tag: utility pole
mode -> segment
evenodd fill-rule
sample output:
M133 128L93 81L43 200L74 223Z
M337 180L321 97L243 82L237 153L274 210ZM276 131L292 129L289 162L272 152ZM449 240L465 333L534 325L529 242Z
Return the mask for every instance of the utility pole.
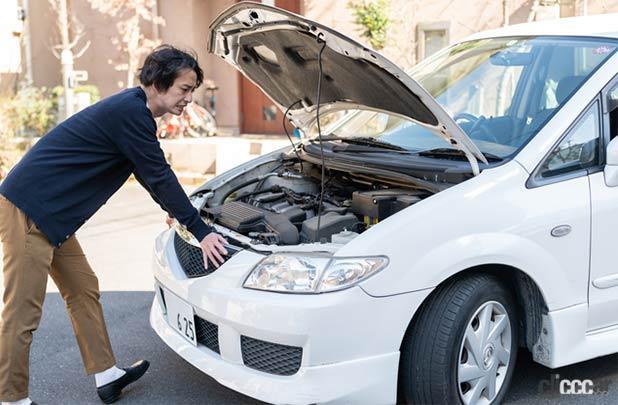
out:
M530 22L535 21L537 12L537 10L540 6L540 1L538 0L534 0L529 13L528 17L527 22Z
M25 67L26 68L25 77L27 85L29 86L33 84L32 58L31 41L31 36L30 32L31 28L28 0L23 0L22 5L24 24L23 37L22 37L24 49Z
M59 10L58 8L60 22L61 46L62 49L60 57L62 68L65 108L65 119L74 114L74 101L72 85L73 65L73 53L71 49L71 45L69 39L69 26L67 8L67 0L59 0Z
M505 27L509 25L509 0L503 0L503 26Z

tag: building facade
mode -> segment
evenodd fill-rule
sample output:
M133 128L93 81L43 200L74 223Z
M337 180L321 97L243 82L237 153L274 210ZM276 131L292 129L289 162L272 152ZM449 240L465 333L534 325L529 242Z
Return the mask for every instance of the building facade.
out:
M0 94L5 94L10 92L15 88L17 80L19 80L22 66L21 53L21 39L24 33L24 13L17 0L4 0L2 7L4 8L0 14L0 49L2 49L3 56L0 60Z
M389 22L385 47L380 52L402 67L409 67L441 48L478 31L534 20L618 11L618 0L479 0L475 1L463 0L391 0L386 3ZM216 116L218 125L224 134L257 133L282 134L282 115L260 91L226 63L207 53L208 25L219 13L232 4L234 0L151 0L152 11L166 22L161 27L143 20L140 30L145 37L195 51L208 79L216 86L215 97ZM0 68L0 79L7 76L7 71L21 71L24 78L29 68L34 86L54 87L62 82L60 62L53 52L59 41L55 12L47 0L3 0L3 4L14 5L13 11L0 13L0 17L14 15L9 23L0 19L3 50L13 45L4 46L4 42L21 38L21 51L8 62L3 58ZM82 35L75 47L78 51L89 42L89 46L75 62L75 69L88 72L88 83L98 87L103 98L127 86L126 72L117 70L127 58L113 43L112 38L117 36L117 25L125 16L111 17L93 9L87 0L68 0L69 12L82 26ZM331 27L359 41L366 43L346 1L308 0L262 0L263 3L284 8ZM194 95L200 104L208 106L210 93L204 85ZM24 29L20 29L19 10L27 10ZM12 23L17 31L8 31ZM370 0L352 0L357 3Z

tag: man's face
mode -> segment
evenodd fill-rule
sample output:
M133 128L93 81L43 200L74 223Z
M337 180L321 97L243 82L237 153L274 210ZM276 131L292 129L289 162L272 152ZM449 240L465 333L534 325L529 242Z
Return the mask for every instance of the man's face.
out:
M184 69L175 80L172 86L169 87L165 93L158 93L159 104L164 111L176 115L180 115L186 105L192 101L193 92L195 88L197 80L197 76L194 70L190 69Z

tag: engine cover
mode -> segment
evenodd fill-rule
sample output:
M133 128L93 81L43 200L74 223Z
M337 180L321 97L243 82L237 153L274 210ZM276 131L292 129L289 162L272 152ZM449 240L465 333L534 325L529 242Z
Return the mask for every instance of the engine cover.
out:
M324 238L330 241L333 234L337 234L345 230L352 231L357 231L360 224L356 216L350 213L343 215L336 212L329 212L321 216L319 234L317 226L318 222L318 217L313 217L303 222L301 233L301 238L302 242L319 242Z
M243 202L234 201L212 208L204 209L208 214L212 216L215 221L228 228L243 234L248 234L253 232L260 233L271 233L276 235L279 243L286 245L298 244L299 240L299 234L298 230L288 218L286 215L273 213Z
M351 210L355 213L360 216L365 218L367 224L372 224L383 220L401 210L421 200L421 193L398 189L390 189L386 190L358 191L353 193Z

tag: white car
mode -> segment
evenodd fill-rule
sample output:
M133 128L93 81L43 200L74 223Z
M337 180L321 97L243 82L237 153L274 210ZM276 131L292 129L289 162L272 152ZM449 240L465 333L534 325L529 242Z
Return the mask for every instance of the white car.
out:
M257 84L305 135L301 144L254 159L203 184L190 198L211 225L229 241L229 257L221 267L204 266L202 253L193 237L179 225L156 238L154 269L156 293L150 316L151 325L164 342L187 361L226 386L260 400L275 403L300 404L332 402L378 404L401 402L482 404L500 402L508 390L518 350L530 350L536 362L555 368L618 352L618 277L615 236L618 229L618 140L612 140L618 133L618 16L612 15L513 26L475 35L436 54L407 73L377 53L324 26L288 12L255 3L238 3L221 14L211 25L209 49Z

